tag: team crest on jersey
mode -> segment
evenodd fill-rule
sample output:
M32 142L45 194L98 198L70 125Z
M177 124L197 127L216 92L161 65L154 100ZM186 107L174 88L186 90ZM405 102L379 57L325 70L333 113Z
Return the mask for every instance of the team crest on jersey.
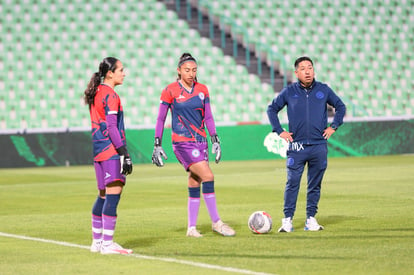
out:
M319 99L323 99L324 97L324 93L320 91L319 90L316 94L316 98Z
M200 151L197 149L193 149L192 152L193 157L199 157L200 155Z
M205 96L204 93L200 92L198 95L201 100L204 100Z

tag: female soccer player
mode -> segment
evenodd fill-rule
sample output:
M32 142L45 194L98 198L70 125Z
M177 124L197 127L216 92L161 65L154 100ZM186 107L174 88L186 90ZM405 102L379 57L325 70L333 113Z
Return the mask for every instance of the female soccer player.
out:
M168 159L161 145L162 138L165 120L169 109L171 109L172 117L172 134L173 150L178 160L184 167L188 174L188 189L189 193L188 204L188 223L187 236L192 237L202 237L199 231L196 230L196 226L200 203L200 188L202 183L202 189L203 195L212 223L212 230L224 236L235 236L235 231L221 220L217 210L214 186L214 176L208 164L208 145L206 137L205 124L211 137L212 144L212 153L216 155L215 160L217 164L220 160L221 156L220 142L216 133L215 125L209 102L209 93L206 86L198 82L196 77L197 71L197 63L195 58L190 53L183 53L179 60L177 69L178 75L178 80L170 84L162 91L161 98L155 131L155 141L152 159L153 163L159 167L163 166L163 162L162 158Z
M131 254L132 250L123 248L118 244L113 242L113 238L117 217L117 208L122 190L126 182L126 176L132 172L132 163L126 147L123 113L123 109L118 94L114 91L114 87L122 84L125 76L124 68L121 62L113 57L107 57L99 64L99 71L94 73L84 93L84 97L85 103L89 106L92 128L92 134L94 161L97 183L99 194L92 209L92 230L93 240L90 251L95 252L100 252L103 254Z

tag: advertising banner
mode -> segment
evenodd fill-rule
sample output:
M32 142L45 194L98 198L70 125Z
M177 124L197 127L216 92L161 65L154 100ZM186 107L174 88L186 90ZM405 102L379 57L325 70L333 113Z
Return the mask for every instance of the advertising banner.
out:
M92 164L92 149L90 132L84 131L67 131L54 133L38 133L4 134L0 135L0 143L2 150L2 156L0 160L0 168L50 166L60 166ZM398 154L414 154L414 120L399 120L395 121L345 122L328 141L328 157L364 156ZM276 134L271 132L271 126L260 124L249 124L233 126L220 126L216 128L221 141L222 151L222 160L246 160L281 159L286 157L287 143L279 138ZM145 163L151 163L154 138L154 129L134 129L126 131L128 149L134 164ZM177 162L172 150L171 139L171 129L165 128L162 145L169 158L166 162ZM214 158L209 148L210 160ZM287 125L283 126L287 129Z

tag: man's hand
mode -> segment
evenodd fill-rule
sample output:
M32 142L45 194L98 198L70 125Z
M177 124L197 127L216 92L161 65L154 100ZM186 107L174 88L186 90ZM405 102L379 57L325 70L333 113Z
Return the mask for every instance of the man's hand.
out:
M325 129L323 133L323 137L326 139L328 139L334 134L336 130L331 127L329 127Z
M288 142L293 142L293 138L292 135L294 134L286 131L284 131L279 135L280 137L281 138L287 141Z

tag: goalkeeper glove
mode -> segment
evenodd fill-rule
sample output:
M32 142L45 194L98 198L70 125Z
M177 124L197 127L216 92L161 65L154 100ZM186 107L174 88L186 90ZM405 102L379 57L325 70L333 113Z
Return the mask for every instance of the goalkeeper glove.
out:
M164 164L162 157L163 158L166 160L168 159L167 155L166 154L161 146L161 142L160 138L156 137L155 140L154 144L154 148L152 156L152 163L159 167L162 167Z
M120 162L121 170L120 172L126 176L132 173L133 167L131 159L128 153L125 145L116 149L118 153L120 156Z
M221 158L221 148L219 139L217 135L213 135L212 137L211 135L212 149L212 153L215 154L216 154L215 161L216 163L220 163L219 162Z

